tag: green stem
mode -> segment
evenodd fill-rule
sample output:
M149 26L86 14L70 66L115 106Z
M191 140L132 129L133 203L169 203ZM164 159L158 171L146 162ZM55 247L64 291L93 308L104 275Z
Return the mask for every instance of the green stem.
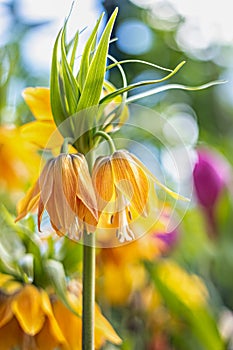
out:
M97 131L94 136L94 137L99 136L105 139L108 143L111 153L113 153L117 150L116 149L115 145L112 139L106 132L102 131Z
M67 154L68 153L68 149L69 143L71 146L74 142L74 139L69 137L65 138L63 143L61 147L60 153L65 153Z
M90 233L88 234L86 230L84 230L83 239L83 290L82 313L82 350L94 350L95 347L94 342L95 318L95 255L95 233ZM87 161L89 166L90 174L93 167L94 153L90 151Z
M83 301L82 324L82 350L94 350L94 330L95 296L95 234L93 233L88 234L84 231L83 259Z

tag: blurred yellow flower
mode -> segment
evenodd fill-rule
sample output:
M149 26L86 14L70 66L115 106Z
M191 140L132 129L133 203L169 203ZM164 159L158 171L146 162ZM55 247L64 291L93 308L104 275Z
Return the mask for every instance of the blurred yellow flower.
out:
M158 269L158 274L162 282L175 294L176 294L179 299L190 308L194 308L200 307L205 305L208 297L208 292L205 286L200 277L194 274L189 274L177 264L173 261L169 260L165 260L159 264Z
M84 228L89 232L94 232L98 216L96 200L94 191L86 160L82 154L68 154L62 153L57 157L52 159L47 162L38 180L34 186L18 204L18 214L17 221L24 217L27 213L38 208L38 227L40 231L41 220L45 208L50 216L50 221L53 228L59 235L68 235L69 239L77 240L81 238Z
M11 190L20 189L30 180L36 176L37 174L40 162L40 158L37 153L37 149L31 145L25 140L21 138L20 129L12 126L1 125L0 130L0 184L2 188L11 189Z
M36 120L31 122L27 123L20 128L22 137L30 142L40 148L46 148L53 149L61 146L63 142L63 138L57 128L55 123L53 119L50 102L50 89L43 87L29 87L24 90L22 94L25 101L31 110ZM52 134L54 136L51 138Z
M63 303L55 297L56 298L52 298L52 303L54 315L59 324L59 326L67 341L69 350L77 350L81 349L82 320L69 310L65 307ZM106 341L108 341L114 344L120 344L121 340L105 317L102 314L98 305L95 303L95 349L98 349L103 346ZM82 304L81 289L76 281L72 281L70 285L68 296L69 302L72 307L77 313L81 313L82 308Z
M82 324L81 318L77 316L65 307L63 303L53 294L49 296L44 290L36 288L34 285L22 285L16 282L12 282L12 277L0 274L0 328L1 350L9 350L14 348L18 348L28 350L54 350L55 348L61 350L82 350L81 344ZM95 316L96 320L95 331L95 349L99 349L107 340L115 344L120 344L121 340L105 317L102 314L98 306L99 305L95 305ZM80 314L82 305L82 300L80 292L76 292L69 290L67 294L71 305Z
M25 285L18 288L14 293L8 294L1 291L0 295L0 328L1 350L8 350L16 347L20 347L20 349L41 350L52 350L57 346L62 345L66 346L67 343L63 334L62 333L54 316L49 298L46 292L38 289L32 285Z
M97 273L98 277L97 282L97 291L98 297L114 305L125 305L135 291L141 291L147 283L147 279L145 269L141 261L148 260L152 261L160 256L160 248L156 241L152 235L147 235L126 245L115 248L105 248L100 250L97 259Z

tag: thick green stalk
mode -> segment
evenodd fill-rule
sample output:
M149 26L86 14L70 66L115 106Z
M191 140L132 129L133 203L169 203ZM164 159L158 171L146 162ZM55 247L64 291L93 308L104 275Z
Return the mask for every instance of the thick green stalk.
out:
M94 350L94 327L95 295L95 233L88 234L84 231L83 259L83 299L82 334L82 350Z
M82 318L82 350L94 350L94 339L95 317L95 263L96 265L95 256L95 233L91 233L89 234L85 231L83 235L83 287ZM89 167L91 173L93 165L94 155L93 151L88 154L87 160Z

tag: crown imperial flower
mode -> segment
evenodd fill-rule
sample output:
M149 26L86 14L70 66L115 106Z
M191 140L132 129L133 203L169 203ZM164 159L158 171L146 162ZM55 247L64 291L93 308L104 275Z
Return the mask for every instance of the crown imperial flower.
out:
M148 212L147 204L149 188L150 186L148 177L141 165L139 160L128 152L123 150L116 151L110 156L98 157L93 169L93 182L97 197L98 210L104 214L102 215L107 215L107 221L110 226L116 230L116 234L120 242L130 241L134 238L134 234L129 225L132 221L135 215L147 216Z
M97 198L98 209L101 214L98 224L98 228L103 229L114 229L117 237L121 243L133 240L135 236L133 231L131 225L138 217L147 217L149 213L149 198L150 192L156 195L153 189L153 182L158 185L170 195L177 199L186 199L172 191L162 184L159 181L146 167L139 159L129 152L125 150L119 150L114 152L111 156L107 156L99 157L96 161L93 170L92 178Z
M84 228L89 232L93 231L97 221L97 211L96 200L94 191L86 160L82 154L66 154L62 153L57 157L48 161L45 166L39 178L34 186L21 201L18 206L18 214L17 221L25 216L28 212L38 208L38 228L40 229L43 212L46 209L49 215L51 224L55 231L60 235L65 235L74 240L80 239Z

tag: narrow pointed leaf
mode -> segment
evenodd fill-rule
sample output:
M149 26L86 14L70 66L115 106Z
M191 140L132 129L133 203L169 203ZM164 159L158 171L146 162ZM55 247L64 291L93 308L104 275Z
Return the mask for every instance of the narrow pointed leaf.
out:
M99 102L102 91L106 69L106 63L110 38L115 19L117 15L118 9L116 9L109 20L102 35L95 53L90 65L81 96L79 102L78 106L78 110L81 110L97 105Z
M68 113L70 115L75 114L78 102L78 101L80 94L78 85L67 59L67 55L66 50L65 41L66 23L65 25L61 35L61 56L62 74L64 82L64 88L65 98L67 99Z
M73 43L73 45L70 61L70 65L72 72L74 68L74 66L76 55L79 39L79 33L78 30L74 37L73 41L72 45Z
M83 52L81 61L80 68L78 75L78 83L80 87L81 91L82 91L88 72L89 67L90 63L90 57L91 51L93 47L93 42L94 42L97 35L98 29L103 17L103 13L98 20L86 44Z
M100 103L105 103L109 100L111 100L117 96L124 93L125 92L132 90L139 87L148 85L160 83L169 79L177 73L182 67L185 63L185 61L182 61L181 63L177 65L173 71L164 77L160 79L144 81L138 82L134 84L131 84L126 87L125 87L118 89L114 92L106 96L100 100Z
M51 69L50 88L50 97L52 113L53 114L54 120L57 126L67 117L67 112L64 107L64 105L61 101L59 81L60 77L59 67L58 54L58 46L60 41L60 37L62 32L62 29L61 29L56 39L53 50L52 63Z
M106 69L107 70L109 70L117 66L118 65L120 65L128 63L138 63L150 66L154 68L156 68L165 71L171 72L174 70L166 68L153 63L141 60L135 59L130 59L128 60L124 60L113 63L112 64L107 66Z
M112 101L116 102L116 108L112 111L110 112L108 116L106 116L104 121L103 122L103 128L109 132L114 132L118 130L125 122L128 118L128 110L126 106L127 91L121 95L119 95ZM122 67L114 57L110 55L108 55L108 59L109 57L116 65L120 72L122 78L123 86L124 87L128 86L127 85L127 79L123 68ZM109 94L117 89L114 87L109 83L105 81L104 85ZM102 103L103 109L105 108L103 104ZM101 107L100 110L101 112Z
M206 89L213 86L222 84L226 83L226 81L222 81L220 80L218 81L213 81L202 85L196 86L188 86L180 84L169 84L155 88L139 94L134 95L128 98L127 99L126 104L131 103L136 101L145 97L151 96L151 95L170 90L174 89L178 89L188 91L197 91Z

